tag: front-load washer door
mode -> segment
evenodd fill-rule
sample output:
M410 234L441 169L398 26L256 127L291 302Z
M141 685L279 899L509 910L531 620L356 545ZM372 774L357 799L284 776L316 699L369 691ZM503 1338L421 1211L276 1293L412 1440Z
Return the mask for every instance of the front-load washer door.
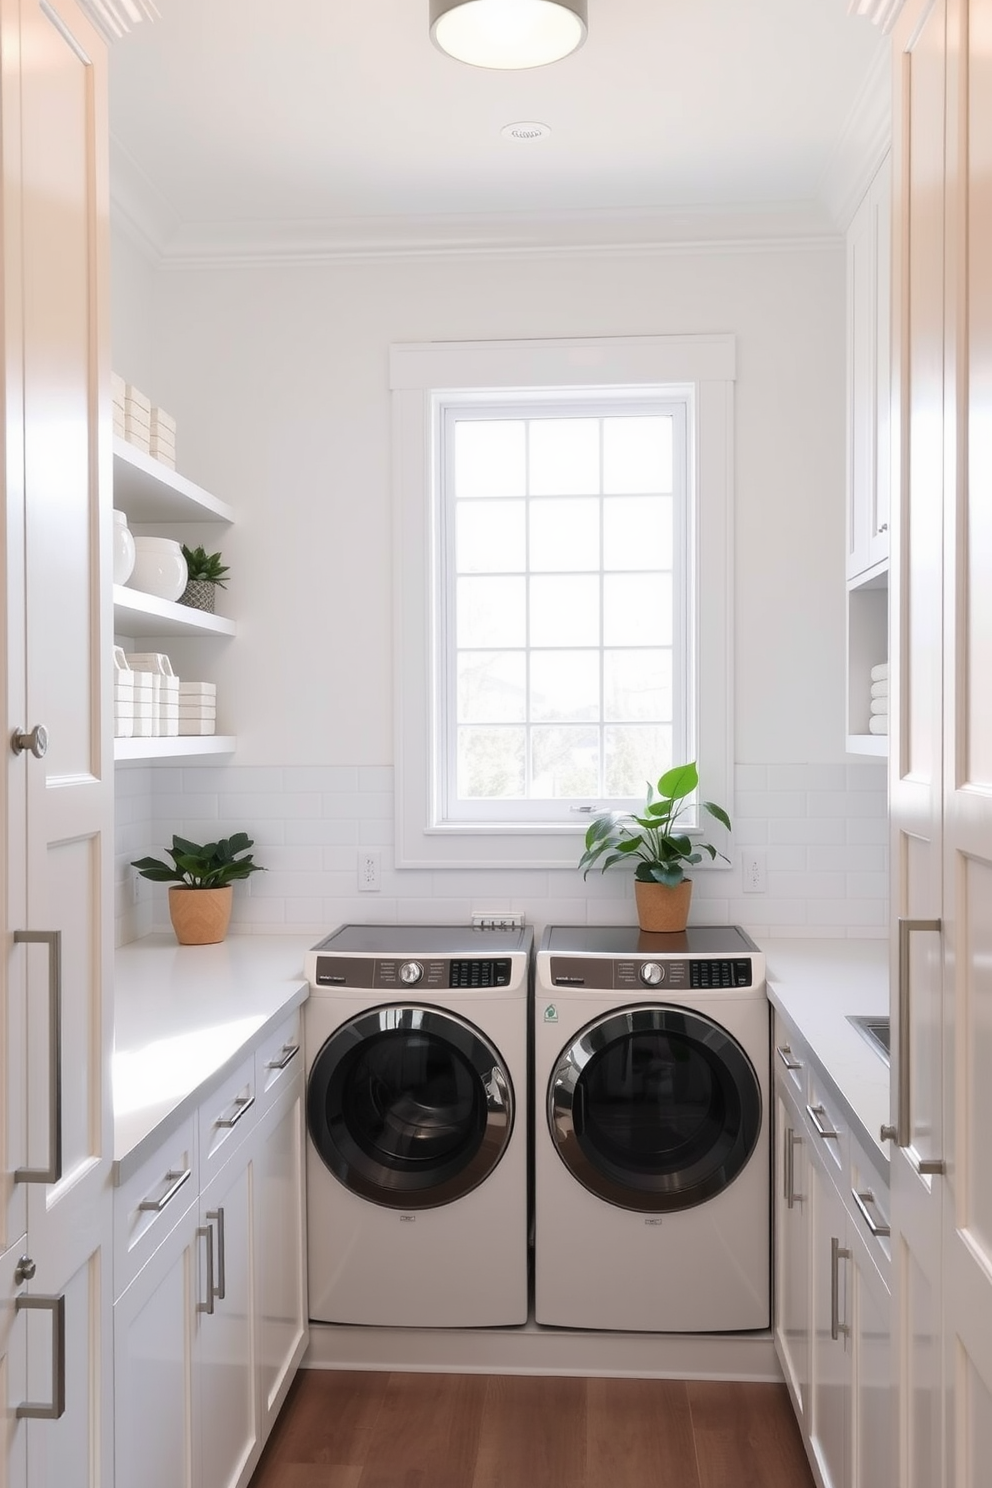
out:
M727 1187L744 1168L756 1146L763 1116L759 1081L749 1057L727 1031L708 1018L676 1006L650 1005L624 1009L601 1017L583 1029L557 1060L548 1089L548 1118L551 1137L562 1160L580 1183L610 1204L637 1211L660 1212L685 1209L707 1201Z
M514 1107L511 1079L499 1053L477 1028L452 1013L420 1006L396 1005L372 1009L342 1025L323 1044L310 1069L307 1097L308 1130L318 1154L337 1179L356 1194L384 1206L408 1210L436 1207L462 1197L483 1182L502 1157L513 1127Z

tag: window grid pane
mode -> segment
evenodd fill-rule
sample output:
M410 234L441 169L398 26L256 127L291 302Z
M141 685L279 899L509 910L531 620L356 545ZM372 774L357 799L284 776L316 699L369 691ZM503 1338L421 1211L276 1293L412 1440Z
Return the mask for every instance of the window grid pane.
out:
M673 675L673 644L678 641L676 532L685 458L678 452L672 413L621 417L557 411L554 417L454 414L453 539L449 545L454 646L449 661L453 701L454 784L457 798L464 801L614 799L643 796L644 782L670 765L681 702Z

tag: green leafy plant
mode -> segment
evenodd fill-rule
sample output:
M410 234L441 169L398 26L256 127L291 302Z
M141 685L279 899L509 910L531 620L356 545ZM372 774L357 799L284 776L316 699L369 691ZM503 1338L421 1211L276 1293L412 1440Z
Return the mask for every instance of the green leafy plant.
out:
M605 813L592 821L585 836L585 850L577 866L584 869L584 878L595 865L602 871L618 863L636 862L635 878L643 882L657 882L674 888L687 877L685 868L700 863L705 852L712 862L717 856L730 861L710 843L695 841L676 826L686 809L686 800L698 786L698 775L695 762L674 767L663 774L654 788L649 782L643 814ZM731 822L725 810L711 802L701 802L701 808L730 830Z
M131 863L142 876L152 881L175 883L191 889L210 889L224 887L236 880L247 878L252 873L263 870L262 866L254 863L251 855L236 857L253 846L253 841L242 831L229 838L202 846L173 835L172 848L166 850L173 864L149 856Z
M183 543L182 552L187 564L189 581L200 580L208 581L226 588L225 576L229 573L229 566L222 564L220 551L209 555L202 546L191 549Z

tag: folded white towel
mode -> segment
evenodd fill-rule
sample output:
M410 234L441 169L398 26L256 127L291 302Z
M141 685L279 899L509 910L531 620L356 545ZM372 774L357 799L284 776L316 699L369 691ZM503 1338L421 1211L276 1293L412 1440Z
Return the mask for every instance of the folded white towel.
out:
M888 697L889 687L888 681L879 681L871 684L870 694L872 698Z
M887 697L872 698L870 705L870 711L872 715L887 715L889 710Z
M874 715L869 720L869 731L871 734L888 735L888 715Z
M870 675L872 682L887 680L889 673L888 662L874 665L871 669Z

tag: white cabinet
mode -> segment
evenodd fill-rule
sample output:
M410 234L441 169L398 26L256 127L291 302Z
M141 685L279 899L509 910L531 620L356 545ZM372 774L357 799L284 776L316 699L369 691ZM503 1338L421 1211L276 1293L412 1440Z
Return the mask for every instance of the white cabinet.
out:
M171 536L192 546L212 544L214 530L233 521L232 507L122 439L114 437L113 454L115 507L125 512L132 531ZM126 585L113 588L114 631L127 649L156 649L168 652L170 642L186 639L223 639L235 636L237 628L233 620L147 595ZM116 760L158 760L233 752L235 741L231 735L115 739L114 750ZM200 646L198 658L209 672L209 650ZM193 680L211 680L198 674Z
M3 568L0 641L5 705L0 813L5 835L0 867L3 944L2 1007L4 1170L0 1244L5 1260L5 1404L0 1480L39 1488L103 1488L111 1481L110 1218L111 1117L108 1082L112 1038L111 979L112 749L102 657L111 645L108 575L110 508L108 309L107 64L104 42L75 0L22 4L1 0L0 11L2 182L3 419L4 500L0 531ZM31 1259L24 1282L13 1281L13 1248Z
M872 667L888 659L888 571L891 477L891 359L890 355L891 245L891 163L888 156L875 176L847 231L847 252L847 750L852 753L885 755L888 748L887 735L870 732Z
M848 1488L850 1481L850 1421L853 1375L849 1343L849 1284L846 1209L822 1153L813 1148L810 1162L811 1303L810 1314L812 1347L811 1368L811 1397L809 1438L820 1472L823 1488Z
M203 1100L200 1106L116 1192L117 1298L114 1308L117 1488L245 1488L307 1343L303 1177L303 1082L298 1013L267 1032Z
M801 1423L807 1418L809 1407L810 1355L809 1250L810 1246L809 1207L810 1203L808 1141L801 1112L780 1090L777 1095L775 1271L775 1331L777 1350L796 1413Z

